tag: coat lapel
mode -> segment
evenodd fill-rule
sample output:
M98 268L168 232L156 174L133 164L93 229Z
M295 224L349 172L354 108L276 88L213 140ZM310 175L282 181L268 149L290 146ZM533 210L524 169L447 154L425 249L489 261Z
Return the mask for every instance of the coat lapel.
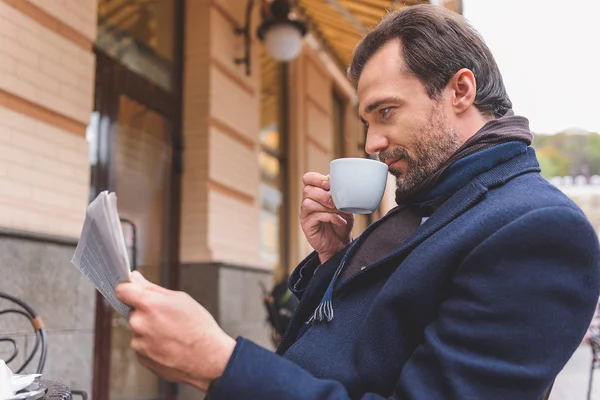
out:
M465 186L449 199L441 205L439 209L420 226L411 237L394 251L384 258L378 261L339 285L333 293L338 294L351 282L372 270L393 260L403 258L425 240L451 222L479 201L487 192L487 188L475 180Z

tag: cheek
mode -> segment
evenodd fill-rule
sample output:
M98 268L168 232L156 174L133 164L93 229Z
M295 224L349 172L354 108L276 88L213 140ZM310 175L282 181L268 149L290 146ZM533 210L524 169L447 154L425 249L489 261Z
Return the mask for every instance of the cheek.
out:
M418 137L418 133L422 124L422 123L414 114L410 114L407 112L398 110L390 119L386 125L386 129L391 142L397 145L408 148L413 146L414 140Z
M405 149L411 159L413 159L417 156L415 150L419 148L419 142L421 139L422 128L420 122L414 119L402 117L404 118L394 120L387 128L388 137L390 142L390 148L396 148L400 147ZM406 161L403 161L402 168L406 170L407 165Z

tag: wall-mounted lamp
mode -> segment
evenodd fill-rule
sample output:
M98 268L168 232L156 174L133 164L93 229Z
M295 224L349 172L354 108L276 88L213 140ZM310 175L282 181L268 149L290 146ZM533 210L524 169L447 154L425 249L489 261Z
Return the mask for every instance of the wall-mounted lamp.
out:
M307 31L306 26L301 22L293 18L291 8L291 0L273 0L264 2L262 9L262 22L257 31L257 36L264 44L269 54L276 60L282 62L290 61L297 57L301 50L302 46L302 40ZM251 70L250 49L251 45L250 40L251 28L250 26L251 16L254 0L248 0L245 19L245 27L236 30L236 34L245 36L245 53L244 57L235 59L236 64L246 64L246 74L250 76Z

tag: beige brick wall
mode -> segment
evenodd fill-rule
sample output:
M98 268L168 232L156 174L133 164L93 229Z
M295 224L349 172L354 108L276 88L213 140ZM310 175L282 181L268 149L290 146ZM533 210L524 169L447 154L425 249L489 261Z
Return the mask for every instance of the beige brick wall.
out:
M232 63L232 60L243 55L244 50L243 43L239 36L235 35L231 22L213 5L210 12L211 17L210 32L210 37L211 57L218 61L247 87L254 91L258 90L259 86L260 69L255 67L259 64L259 51L253 51L251 55L252 59L252 68L250 77L244 73L243 68ZM218 3L235 20L238 25L243 24L246 0L222 0ZM256 38L252 37L251 39L256 47ZM253 26L257 26L255 17Z
M240 26L243 25L244 20L247 1L245 0L218 0L219 5L234 19L235 19ZM255 23L253 26L257 26Z
M331 111L318 106L311 96L306 100L306 121L307 127L306 134L310 139L318 144L327 151L326 156L328 157L333 156L334 135L333 134L333 121ZM329 87L328 98L332 100L332 87L330 82L327 86Z
M309 141L307 144L307 162L305 167L306 171L317 172L324 174L329 174L329 163L332 158L331 152L326 152L320 147Z
M258 268L265 268L259 257L258 250L259 241L258 232L259 221L256 206L222 194L216 191L209 191L209 206L210 210L209 217L209 245L212 251L213 261L229 263L235 265Z
M219 182L228 187L235 188L239 191L253 198L257 198L259 190L260 179L259 174L257 169L249 170L248 166L255 165L258 155L256 146L250 147L221 132L218 128L211 127L209 139L211 144L209 151L209 180Z
M84 138L54 127L0 106L0 227L70 237L78 237L85 212L89 187L87 144Z
M79 236L89 194L89 171L88 146L84 136L93 105L95 61L90 45L95 34L95 0L14 1L0 0L0 227L75 238ZM85 46L79 38L90 38Z
M224 262L258 268L264 267L259 255L259 205L257 201L259 185L258 146L259 122L259 103L258 90L259 64L256 59L258 42L253 43L253 74L246 77L243 66L235 65L234 58L243 55L242 38L235 35L233 21L237 24L242 24L246 2L222 1L216 3L187 0L187 19L194 22L188 25L186 35L195 39L187 41L184 103L184 134L186 146L183 192L181 243L181 262Z
M208 178L208 113L210 101L209 84L209 70L210 16L208 11L209 1L187 0L186 5L186 19L185 28L186 42L184 62L183 123L183 133L185 146L184 157L184 167L182 181L182 192L180 242L180 259L182 263L209 261L211 257L210 250L208 246L208 195L206 185Z
M257 92L248 92L229 76L223 73L222 68L212 66L210 73L210 93L211 97L210 108L210 115L237 132L252 141L257 142L258 138L259 123L258 100Z
M93 84L95 59L90 50L86 50L57 33L48 29L20 11L0 0L0 89L7 91L31 102L85 124L88 122L93 100ZM54 3L54 1L45 1L44 3Z
M306 72L305 86L306 90L306 96L313 100L316 104L321 106L328 115L331 115L332 103L332 97L331 93L333 86L333 82L327 71L315 54L307 46L305 52L308 62L305 64Z
M97 20L96 22L98 0L26 0L38 7L75 30L81 33L91 40L94 40L96 36Z

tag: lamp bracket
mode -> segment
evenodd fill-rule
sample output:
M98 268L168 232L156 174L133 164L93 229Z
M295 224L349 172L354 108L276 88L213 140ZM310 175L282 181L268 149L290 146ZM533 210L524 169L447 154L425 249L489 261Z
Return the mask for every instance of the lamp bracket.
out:
M246 68L246 75L251 76L251 64L250 60L251 54L251 40L250 36L251 24L251 15L254 3L254 0L248 0L247 3L245 18L245 22L243 27L235 27L234 33L239 36L244 36L244 56L239 58L235 58L234 61L235 65L245 64Z

